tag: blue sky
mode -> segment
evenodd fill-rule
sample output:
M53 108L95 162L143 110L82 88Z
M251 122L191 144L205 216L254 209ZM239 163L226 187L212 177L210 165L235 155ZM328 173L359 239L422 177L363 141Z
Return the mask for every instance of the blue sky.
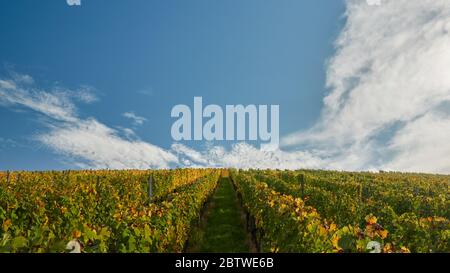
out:
M51 88L54 84L73 89L83 85L94 87L98 102L78 107L82 116L92 116L111 126L130 127L130 120L123 117L122 113L132 111L148 120L135 130L141 138L167 149L171 144L170 127L173 121L170 117L170 108L179 103L192 105L194 96L203 96L204 104L279 104L281 109L281 135L312 124L319 114L324 90L324 61L333 52L332 43L339 30L343 4L338 1L171 1L84 1L81 6L68 6L64 0L44 1L0 1L0 60L2 64L2 76L7 77L11 70L32 76L41 88ZM42 129L35 113L28 111L24 113L0 107L0 121L9 126L0 132L1 137L15 140L24 147L3 147L0 162L2 169L19 168L64 168L60 156L34 143L27 137Z
M425 150L411 151L418 144L408 141L417 132L424 131L417 118L428 118L433 124L439 121L434 114L447 100L446 82L426 94L435 94L423 100L414 116L409 109L391 113L389 109L403 109L406 100L395 100L404 94L420 97L421 88L415 95L410 87L403 85L402 74L397 79L388 78L398 72L381 74L388 66L396 67L402 73L409 67L431 67L439 72L447 63L404 63L405 54L421 57L427 54L412 47L418 41L405 39L406 47L395 48L402 34L426 29L438 15L416 20L418 14L440 10L445 25L448 7L444 2L426 6L418 1L382 1L380 7L364 1L310 0L252 0L238 1L184 0L82 1L81 6L68 6L66 1L0 0L0 80L4 81L0 101L0 169L132 168L183 166L253 166L256 158L263 158L258 166L331 168L338 169L386 169L443 172L450 171L444 156L433 152L436 135L423 136L430 141L420 145ZM192 105L194 96L202 96L205 104L280 104L280 134L283 144L281 150L276 154L259 153L256 148L234 143L187 142L174 144L170 134L172 107L178 103ZM448 51L440 52L438 45L446 36L423 37L419 42L445 55L430 58L446 57ZM36 102L46 103L60 111L70 109L71 120L53 116L55 112L36 107ZM420 76L433 83L444 79L416 70L403 77ZM402 19L412 26L391 25L382 16ZM439 161L421 168L420 162L436 156ZM384 55L377 50L384 47L392 56ZM391 95L393 104L384 110ZM8 89L5 83L18 85ZM415 162L405 161L406 157L413 158ZM386 94L379 90L394 90ZM132 117L142 118L137 123ZM391 85L377 86L382 82Z

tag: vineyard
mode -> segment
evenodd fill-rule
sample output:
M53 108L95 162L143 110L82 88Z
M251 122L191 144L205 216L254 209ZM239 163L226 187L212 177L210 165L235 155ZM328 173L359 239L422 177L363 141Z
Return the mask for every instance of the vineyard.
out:
M0 251L5 252L64 252L68 241L79 240L84 252L182 252L192 222L197 218L207 197L213 192L220 174L217 170L200 170L188 169L168 171L82 171L33 173L35 172L2 173L0 183L0 222L3 222L0 240ZM149 198L149 177L153 178L153 197Z
M30 172L0 172L0 252L68 252L69 243L79 247L79 252L152 252L219 251L241 251L252 248L254 252L402 252L450 252L450 177L441 175L391 173L359 173L305 170L291 171L267 170L175 169L171 170L158 170ZM220 249L213 245L201 245L199 237L206 236L207 240L223 247L226 244L213 236L221 232L227 242L239 241L241 245L231 244L229 249ZM247 235L251 243L245 245ZM227 237L227 231L234 232Z
M444 252L450 252L450 202L449 177L435 175L350 173L317 171L233 171L232 176L243 203L251 218L251 230L257 239L263 252Z

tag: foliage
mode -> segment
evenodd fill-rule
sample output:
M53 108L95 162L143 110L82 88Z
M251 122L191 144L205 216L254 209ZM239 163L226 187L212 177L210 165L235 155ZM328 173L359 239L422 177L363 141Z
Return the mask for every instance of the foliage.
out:
M318 171L293 171L259 170L239 171L233 170L231 174L247 210L255 219L264 251L301 252L368 252L367 246L370 241L379 242L383 247L382 252L449 252L450 221L448 220L449 206L449 177L418 174L391 174L353 173Z
M218 179L219 171L210 169L187 169L185 170L137 171L93 171L0 173L0 252L63 252L69 241L76 239L82 246L83 252L179 252L183 249L192 221L197 219L204 202L214 189ZM154 176L155 199L150 200L148 194L148 178Z

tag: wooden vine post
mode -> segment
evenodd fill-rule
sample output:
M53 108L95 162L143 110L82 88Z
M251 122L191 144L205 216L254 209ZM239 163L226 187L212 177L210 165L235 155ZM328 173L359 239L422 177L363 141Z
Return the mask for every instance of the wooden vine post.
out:
M358 210L359 220L360 220L364 218L364 215L362 215L362 191L363 191L362 187L362 183L361 179L357 179L359 178L355 175L354 179L356 180L354 181L358 183Z
M148 185L148 191L150 203L152 201L153 197L153 177L152 174L149 178Z
M301 187L301 196L303 200L305 196L304 191L305 178L304 174L300 174L299 176L299 180Z
M96 190L99 191L100 185L100 178L101 177L97 176L96 186Z
M361 179L357 179L359 180L359 200L360 206L362 202L363 186L363 181Z

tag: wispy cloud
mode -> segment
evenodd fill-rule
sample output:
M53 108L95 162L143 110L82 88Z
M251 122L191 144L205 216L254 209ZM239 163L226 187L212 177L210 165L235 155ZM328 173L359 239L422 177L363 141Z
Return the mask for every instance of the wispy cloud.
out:
M0 150L4 149L11 148L23 147L23 145L14 140L13 139L0 137Z
M121 115L127 118L130 119L131 119L134 125L143 125L144 122L148 120L147 119L143 117L137 115L133 112L126 112Z
M156 146L146 142L138 140L130 140L120 137L117 131L93 119L79 120L73 124L66 124L62 126L54 127L49 133L38 135L38 140L60 153L79 159L86 162L78 164L84 167L95 168L126 169L168 168L173 163L177 163L177 158L170 153Z
M213 146L200 151L195 150L178 143L172 145L171 149L177 156L182 164L189 166L214 167L227 167L248 169L248 168L271 169L288 169L311 168L318 168L324 166L324 160L318 158L307 152L300 151L294 152L287 152L279 150L270 151L259 149L247 143L240 143L232 145L231 148L227 149L221 146Z
M140 169L153 168L167 168L178 164L177 158L169 152L152 144L136 139L132 140L122 137L120 132L101 123L94 118L82 119L77 114L77 109L74 102L76 91L61 88L51 91L42 90L29 83L25 84L15 78L0 80L0 104L9 107L21 107L32 110L47 117L48 131L39 134L34 138L57 152L65 155L76 162L78 166L86 168ZM91 102L90 99L80 101ZM125 133L133 132L126 129Z
M8 106L19 106L28 108L54 119L62 121L71 122L76 121L76 109L70 98L60 91L47 91L35 89L27 84L25 85L20 81L12 79L7 80L0 80L0 104Z
M58 89L57 94L41 90L33 86L20 87L19 82L10 79L0 81L0 92L2 100L5 105L26 107L49 117L47 121L48 131L39 133L34 139L44 144L56 152L64 155L78 166L84 168L137 169L178 167L182 166L197 167L227 167L250 168L282 168L317 167L321 165L319 161L306 152L263 151L245 143L236 144L229 149L219 146L210 146L201 150L196 150L175 142L168 151L164 149L139 139L132 129L120 127L116 130L92 118L83 119L78 116L71 90ZM139 125L146 120L129 111L123 115L131 119Z
M442 111L442 105L450 100L450 78L447 71L450 66L450 1L416 0L392 0L380 1L380 5L372 6L363 1L347 0L347 22L336 43L336 53L330 61L327 68L327 85L331 92L324 99L325 107L320 121L310 130L295 133L283 139L282 144L286 147L311 147L328 151L335 158L331 162L332 166L348 169L359 169L376 168L450 173L449 156L443 153L450 149L450 140L449 114Z
M138 137L133 129L120 126L117 126L116 128L123 133L124 137L128 139L134 139L132 140L138 139Z
M142 95L149 96L153 96L154 94L153 89L151 88L144 88L146 89L141 89L137 91L137 93Z
M73 98L76 99L81 102L86 103L93 103L97 101L98 101L98 97L95 94L95 88L85 85L83 86L82 86L73 93L71 94L75 97Z

